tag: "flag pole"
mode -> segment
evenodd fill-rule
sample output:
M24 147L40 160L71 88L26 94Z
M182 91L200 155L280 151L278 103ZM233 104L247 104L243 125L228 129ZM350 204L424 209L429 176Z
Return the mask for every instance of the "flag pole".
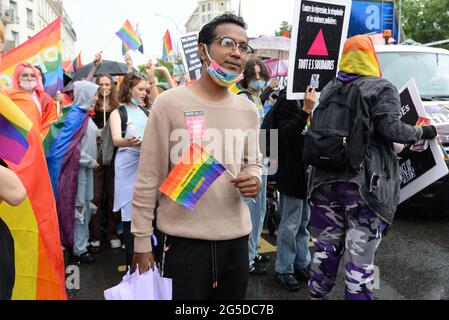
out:
M233 178L235 179L236 177L229 169L225 168L227 173ZM255 203L257 203L257 202L256 200L252 198L251 201Z
M103 120L104 120L103 124L103 128L107 127L106 126L106 89L104 89L103 92Z
M114 39L116 35L114 34L113 36L101 52L107 51L105 50L110 46Z

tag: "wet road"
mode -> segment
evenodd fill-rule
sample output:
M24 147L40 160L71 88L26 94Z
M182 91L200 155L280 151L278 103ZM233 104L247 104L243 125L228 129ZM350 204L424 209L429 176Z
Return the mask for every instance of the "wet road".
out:
M432 213L404 210L398 214L396 221L388 235L381 244L376 260L376 264L380 271L380 278L379 289L375 291L376 299L385 300L449 300L449 212L436 210ZM80 265L81 285L80 290L69 291L69 298L75 300L103 300L103 291L119 283L121 279L121 273L117 270L124 260L124 252L120 250L105 249L97 257L97 262L92 265ZM268 252L272 259L270 263L266 265L269 271L268 275L259 277L252 276L248 287L247 300L308 300L308 292L304 283L299 292L291 293L280 288L274 280L275 246L275 238L265 234L261 246L263 251ZM330 300L339 300L344 298L344 273L340 270L338 282L330 296Z

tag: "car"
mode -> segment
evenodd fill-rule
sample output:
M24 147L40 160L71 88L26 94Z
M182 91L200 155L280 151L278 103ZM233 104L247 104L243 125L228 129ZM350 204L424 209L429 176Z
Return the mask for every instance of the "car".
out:
M414 78L420 93L423 104L432 121L432 124L436 126L439 135L438 139L446 156L445 161L449 168L449 159L447 155L449 152L449 51L444 49L420 46L418 45L386 45L375 47L381 67L383 73L383 77L391 82L400 90L410 79ZM445 208L449 200L449 176L446 176L425 189L405 202L404 205L410 207L433 208Z

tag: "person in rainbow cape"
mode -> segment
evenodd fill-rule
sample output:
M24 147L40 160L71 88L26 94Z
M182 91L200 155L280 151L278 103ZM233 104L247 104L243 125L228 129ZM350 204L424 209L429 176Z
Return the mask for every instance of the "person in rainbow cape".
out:
M93 198L93 171L97 166L97 144L96 144L98 128L91 118L89 113L96 101L99 86L87 81L74 82L74 102L72 106L64 108L63 115L57 122L52 124L48 135L44 142L44 148L57 207L60 226L61 241L64 246L73 248L73 253L79 262L91 263L96 260L88 253L89 227L90 216L97 210L92 202Z

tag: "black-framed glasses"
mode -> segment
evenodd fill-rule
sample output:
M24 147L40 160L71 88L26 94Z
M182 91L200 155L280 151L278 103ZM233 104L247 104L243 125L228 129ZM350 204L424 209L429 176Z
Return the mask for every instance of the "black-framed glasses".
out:
M253 54L254 54L255 50L250 46L247 44L239 44L234 40L232 38L226 37L221 37L213 40L210 43L217 41L221 46L230 50L231 51L233 51L238 47L241 52L248 55Z

